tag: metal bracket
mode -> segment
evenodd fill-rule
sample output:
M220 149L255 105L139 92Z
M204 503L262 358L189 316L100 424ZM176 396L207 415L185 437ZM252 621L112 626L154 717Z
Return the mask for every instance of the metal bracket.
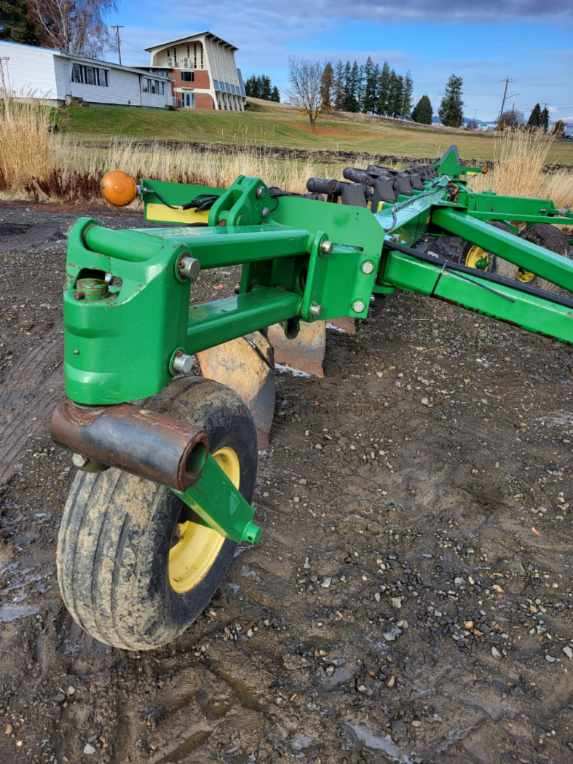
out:
M254 522L254 510L229 479L213 457L205 452L205 459L199 477L195 483L184 491L172 490L200 519L203 523L227 538L239 543L257 544L261 540L262 528Z

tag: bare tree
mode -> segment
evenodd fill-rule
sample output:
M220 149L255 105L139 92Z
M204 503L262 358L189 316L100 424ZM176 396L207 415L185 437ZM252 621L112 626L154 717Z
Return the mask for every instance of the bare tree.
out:
M308 116L311 126L315 124L321 109L322 102L321 85L323 73L323 67L321 63L303 59L290 58L289 62L291 91L291 98Z
M38 26L43 42L51 47L67 52L92 56L100 55L108 40L108 29L104 20L105 13L115 7L115 0L28 0L31 16Z

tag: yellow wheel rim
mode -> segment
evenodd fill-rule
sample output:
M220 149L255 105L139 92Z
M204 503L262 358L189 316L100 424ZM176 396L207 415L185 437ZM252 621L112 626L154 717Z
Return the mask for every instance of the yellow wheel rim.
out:
M466 267L488 271L490 270L492 261L492 255L477 245L473 245L469 249L466 254L464 263Z
M517 280L523 283L527 284L533 282L536 277L534 273L526 271L520 268L519 268L516 276Z
M218 556L226 538L214 530L196 522L188 521L177 525L178 539L169 552L168 568L169 580L172 589L179 594L185 593L191 590L199 584L207 574ZM238 490L240 482L240 460L234 449L226 447L215 452L212 456Z

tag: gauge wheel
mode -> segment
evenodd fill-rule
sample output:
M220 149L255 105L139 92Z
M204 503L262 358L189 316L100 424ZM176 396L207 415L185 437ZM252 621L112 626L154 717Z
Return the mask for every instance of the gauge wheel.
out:
M113 468L94 474L80 472L75 476L63 514L58 538L57 561L58 580L64 603L76 622L93 637L101 642L126 650L151 650L172 641L186 629L203 611L224 579L233 560L236 544L205 525L166 487ZM257 444L255 427L249 410L231 389L210 380L184 378L173 383L149 405L206 432L212 456L249 503L253 497L257 466Z

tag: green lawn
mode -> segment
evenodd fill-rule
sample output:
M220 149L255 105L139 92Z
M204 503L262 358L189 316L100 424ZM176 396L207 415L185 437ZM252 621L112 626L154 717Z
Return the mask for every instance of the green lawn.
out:
M469 159L493 159L493 139L491 135L421 126L414 127L398 125L388 121L362 117L333 116L321 117L315 129L311 129L306 117L293 108L255 106L254 110L242 113L174 111L127 107L97 106L72 106L60 112L60 126L66 132L76 134L85 140L106 137L137 138L245 145L275 146L306 149L346 150L358 152L425 157L437 156L453 143L457 144L463 157ZM560 141L554 146L549 161L573 165L573 141Z

